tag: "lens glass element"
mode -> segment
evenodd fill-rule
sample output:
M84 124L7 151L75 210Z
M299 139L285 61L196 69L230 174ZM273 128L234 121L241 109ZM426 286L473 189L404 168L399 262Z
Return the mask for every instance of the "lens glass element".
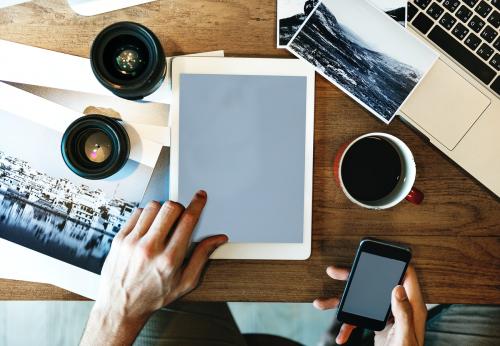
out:
M107 134L99 130L94 130L96 131L91 132L88 136L84 141L84 150L86 158L92 162L97 163L101 163L107 160L110 156L113 150L112 141Z
M166 61L164 51L158 38L147 28L141 24L130 22L118 22L107 27L98 34L92 45L90 59L92 70L100 83L116 95L131 100L139 100L151 94L160 87L166 75Z
M124 75L136 75L141 72L144 68L146 63L143 56L140 54L140 50L136 47L130 45L118 48L116 55L115 60L116 67L119 72Z

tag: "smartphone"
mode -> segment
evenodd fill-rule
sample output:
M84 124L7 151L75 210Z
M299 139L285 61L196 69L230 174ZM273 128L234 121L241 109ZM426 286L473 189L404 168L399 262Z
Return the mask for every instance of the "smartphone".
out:
M342 322L377 331L384 329L390 313L392 289L397 285L401 284L411 258L411 252L410 248L395 244L388 243L372 239L363 239L360 244L343 294L338 308L337 319Z

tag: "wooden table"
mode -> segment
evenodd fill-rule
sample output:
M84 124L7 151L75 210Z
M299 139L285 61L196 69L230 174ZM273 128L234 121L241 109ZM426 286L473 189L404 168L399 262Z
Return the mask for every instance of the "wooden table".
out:
M500 303L500 204L498 199L418 135L397 120L387 127L318 75L316 85L312 258L306 261L216 261L211 263L199 289L188 296L191 300L234 301L284 301L307 302L317 297L340 294L343 286L326 277L325 268L329 264L350 265L361 237L369 236L406 243L413 248L414 263L419 273L426 301L433 303ZM88 56L92 40L101 29L114 22L125 20L137 21L151 28L159 37L168 55L181 54L223 49L228 56L291 57L285 50L276 49L276 6L274 0L166 0L92 17L80 17L73 13L64 0L43 0L0 10L0 38L81 56ZM400 137L414 152L418 168L416 185L425 193L425 202L418 207L404 202L388 211L373 211L362 209L349 202L334 183L331 167L335 153L341 144L358 135L373 131L384 131ZM16 281L0 280L0 299L38 300L45 299L84 299L76 295L49 285Z

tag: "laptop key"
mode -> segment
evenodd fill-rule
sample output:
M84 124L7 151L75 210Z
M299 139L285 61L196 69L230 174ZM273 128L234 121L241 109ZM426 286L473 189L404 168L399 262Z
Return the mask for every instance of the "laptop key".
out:
M464 0L464 1L469 7L473 8L476 4L479 1L477 0Z
M498 94L500 97L500 74L491 85L492 90Z
M434 23L428 16L423 13L419 13L417 17L413 20L412 25L424 34L426 34L430 29Z
M427 37L438 46L446 52L459 63L485 84L489 84L496 75L496 72L480 59L471 52L452 36L439 26L435 26L430 32ZM474 34L470 33L469 37ZM476 37L480 41L480 39Z
M490 43L493 41L498 34L496 30L489 26L488 26L481 32L480 36L485 40Z
M467 8L466 6L462 5L455 14L455 16L463 22L466 23L471 16L472 15L472 11Z
M494 51L491 47L484 43L483 43L479 49L477 50L477 54L486 61L490 58Z
M452 16L449 14L447 13L443 15L444 16L440 19L439 23L448 30L452 28L456 21L456 19Z
M418 11L418 9L410 2L408 2L407 7L407 21L410 22L414 18Z
M474 17L469 21L468 26L473 30L478 33L479 33L484 26L485 25L484 21L476 15L474 15Z
M499 28L500 26L500 12L496 11L492 11L494 12L487 18L487 20L494 28Z
M494 48L498 51L500 51L500 37L498 37L493 45Z
M426 12L433 18L436 20L438 20L441 15L444 11L444 10L442 7L435 3L433 3L428 9Z
M484 18L491 12L492 8L491 6L484 1L481 1L477 6L475 9L475 12L479 14L480 16Z
M472 33L465 39L465 45L471 49L474 50L478 47L481 42L481 39Z
M493 58L489 62L491 66L495 68L497 71L500 70L500 54L498 53L496 53Z
M452 31L452 34L460 40L463 40L468 33L469 31L470 30L460 23L458 23Z
M452 13L457 9L460 4L461 3L457 0L446 0L443 2L443 6L447 9Z
M478 47L482 40L472 33L466 38L465 43L470 49L474 50Z
M498 10L500 10L500 0L492 0L491 2L494 7Z
M432 0L415 0L414 3L423 10L428 6L431 1Z

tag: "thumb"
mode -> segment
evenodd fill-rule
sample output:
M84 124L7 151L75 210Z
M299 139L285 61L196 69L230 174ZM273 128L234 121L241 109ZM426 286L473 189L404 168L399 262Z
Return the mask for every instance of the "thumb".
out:
M391 305L392 312L395 321L394 324L395 331L402 340L411 340L415 338L415 333L413 319L413 314L412 307L409 301L404 286L398 285L392 290Z

